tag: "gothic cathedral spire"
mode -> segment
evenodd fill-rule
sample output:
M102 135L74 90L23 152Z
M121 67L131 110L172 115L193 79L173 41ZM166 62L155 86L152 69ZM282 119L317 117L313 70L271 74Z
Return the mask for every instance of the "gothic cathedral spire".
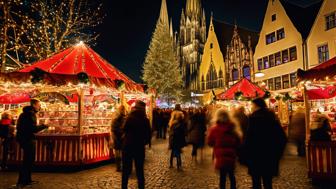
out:
M201 6L201 0L187 0L185 10L186 11L182 10L180 24L179 39L180 49L179 47L180 60L180 64L182 68L182 72L184 83L184 88L195 91L200 89L199 83L197 82L198 78L198 72L201 61L204 45L206 38L206 21L204 11Z

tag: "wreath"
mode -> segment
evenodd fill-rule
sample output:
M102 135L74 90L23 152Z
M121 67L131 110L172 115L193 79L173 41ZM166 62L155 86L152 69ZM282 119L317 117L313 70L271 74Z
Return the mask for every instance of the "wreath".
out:
M115 79L115 83L116 85L118 90L124 89L125 87L125 82L123 80L117 79L116 81Z
M285 94L282 99L284 102L289 101L287 100L292 100L293 98L288 94L290 93L285 93Z
M78 72L77 77L80 83L85 83L85 84L89 82L89 78L87 74L83 72L80 73L79 74Z
M32 71L31 72L31 77L32 75L31 81L33 84L37 83L43 80L44 78L45 72L43 70L36 68Z
M241 100L242 96L243 98L243 93L240 91L238 91L234 93L234 99L237 100Z

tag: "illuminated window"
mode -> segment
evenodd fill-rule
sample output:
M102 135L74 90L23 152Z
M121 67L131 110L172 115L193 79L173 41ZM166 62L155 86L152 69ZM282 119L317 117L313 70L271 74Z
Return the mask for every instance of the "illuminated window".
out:
M279 52L278 51L275 55L275 63L276 65L280 65L281 63L281 53Z
M290 87L289 79L289 75L287 74L288 75L283 75L282 78L283 85L283 89L286 89Z
M266 35L266 44L269 44L275 42L276 40L275 32L273 32L271 33Z
M272 78L270 79L268 79L268 89L270 90L274 90L274 79Z
M281 88L281 77L277 77L273 80L275 80L275 90L280 90Z
M275 65L275 59L274 54L273 54L269 56L269 61L270 67L274 67Z
M250 74L250 66L244 66L243 69L243 76L248 79L250 80L251 79Z
M263 65L264 69L265 69L269 68L269 64L268 57L264 57L263 60Z
M263 64L262 59L258 59L258 70L262 70L263 68Z
M282 52L282 63L286 63L289 62L289 58L288 49L284 50Z
M285 38L285 33L284 28L277 30L277 40L280 40Z
M329 60L329 53L328 46L326 43L325 45L319 46L318 49L318 53L319 63L322 63L328 60Z
M326 29L327 30L328 30L336 27L336 12L334 12L330 14L326 16L325 15Z
M295 45L294 47L292 47L289 49L290 53L290 61L298 60L297 59L297 50Z
M290 75L290 79L291 87L295 87L297 83L296 82L296 73L291 73Z

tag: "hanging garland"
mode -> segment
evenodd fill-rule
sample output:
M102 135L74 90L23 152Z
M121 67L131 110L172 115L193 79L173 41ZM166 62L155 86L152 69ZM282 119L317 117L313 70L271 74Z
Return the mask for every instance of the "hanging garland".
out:
M89 82L89 78L87 74L83 72L82 72L78 74L77 73L77 77L80 83L84 83L85 84Z
M31 81L34 85L35 84L43 80L44 78L45 72L43 70L36 68L32 71L31 72L31 77L32 75Z
M285 102L289 100L290 100L294 99L288 94L290 93L285 93L285 94L282 98L283 101Z
M118 90L121 90L125 88L125 82L122 80L117 79L116 81L115 79L115 83L116 85Z
M282 98L280 95L278 95L274 98L278 101Z

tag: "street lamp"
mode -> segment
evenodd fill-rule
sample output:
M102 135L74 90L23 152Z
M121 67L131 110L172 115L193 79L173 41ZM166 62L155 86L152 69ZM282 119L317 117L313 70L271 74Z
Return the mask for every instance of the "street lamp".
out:
M259 78L264 76L265 74L262 72L259 71L255 73L255 77Z

